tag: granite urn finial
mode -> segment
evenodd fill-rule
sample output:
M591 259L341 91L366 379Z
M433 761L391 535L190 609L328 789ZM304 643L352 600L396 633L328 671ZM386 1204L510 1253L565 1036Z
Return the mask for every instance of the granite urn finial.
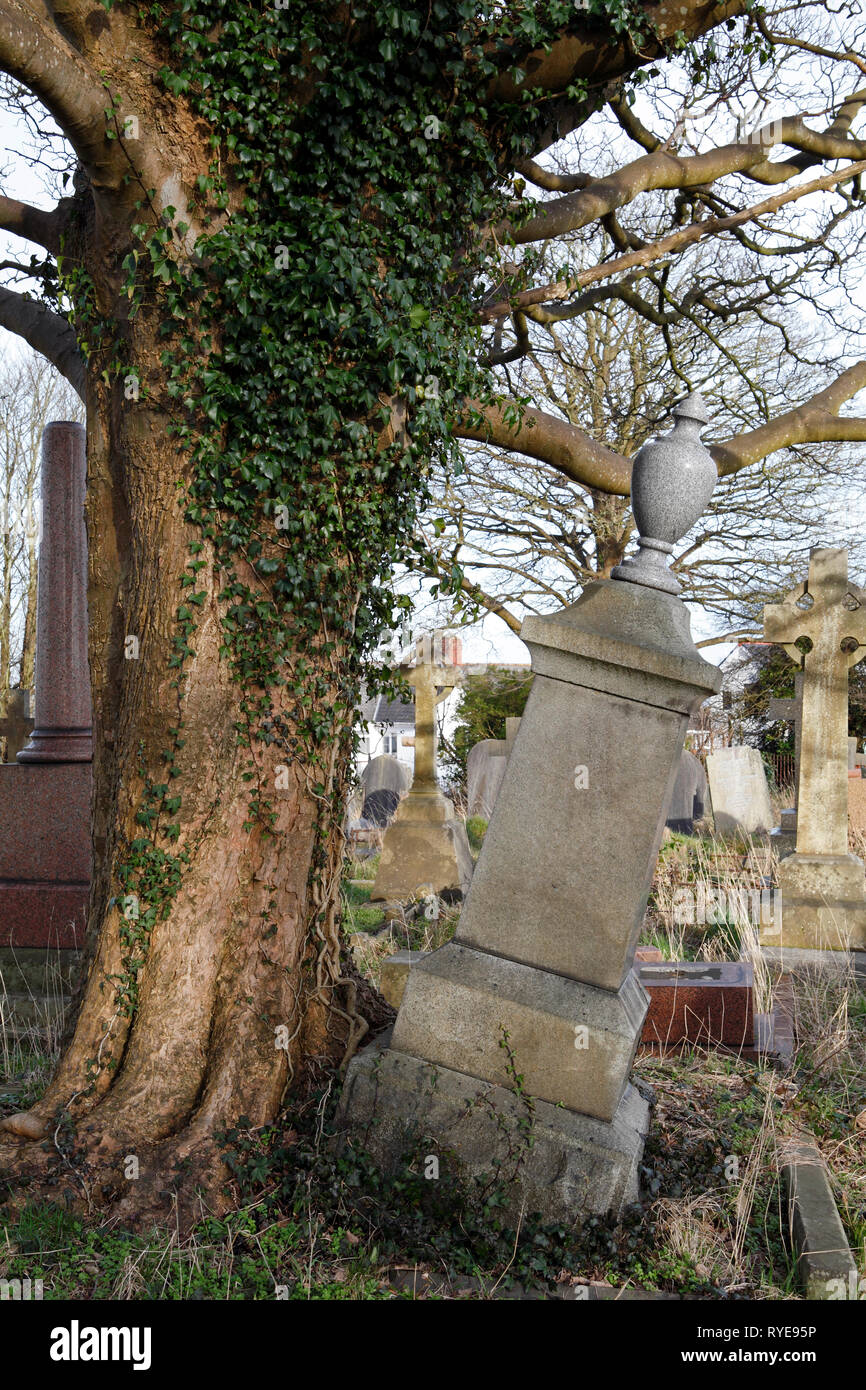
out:
M701 395L693 391L673 409L674 427L670 433L644 444L633 460L631 483L632 508L639 533L639 549L636 556L625 560L612 571L612 578L639 584L676 595L681 592L679 583L666 564L677 541L684 536L701 516L713 492L717 478L716 463L699 438L710 419Z

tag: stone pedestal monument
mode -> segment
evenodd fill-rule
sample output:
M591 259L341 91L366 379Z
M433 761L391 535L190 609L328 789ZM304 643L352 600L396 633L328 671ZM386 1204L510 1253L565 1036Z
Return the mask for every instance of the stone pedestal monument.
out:
M80 947L83 943L90 878L90 804L92 779L91 702L87 651L87 547L84 515L85 465L85 427L71 422L52 422L45 427L42 457L42 533L39 555L35 689L35 728L14 764L0 765L0 947Z
M640 553L556 615L526 619L521 633L532 654L534 681L455 939L412 968L391 1040L358 1054L348 1068L341 1117L385 1166L394 1169L430 1153L465 1174L501 1174L513 1218L522 1209L572 1221L586 1211L618 1211L638 1194L637 1172L648 1123L648 1103L628 1081L648 998L631 969L690 715L721 683L721 674L701 658L691 639L688 615L664 558L697 519L711 494L717 471L698 434L707 414L695 395L677 408L674 432L640 450L633 467L632 500L641 536ZM641 795L635 795L633 766L622 750L641 749Z
M466 893L474 868L464 827L457 818L451 801L440 792L436 778L436 706L461 680L459 668L424 658L430 654L422 644L419 665L401 669L401 673L415 691L415 753L413 782L408 795L401 802L385 835L378 869L371 893L371 901L405 902L424 892L457 899Z
M761 943L767 947L828 951L866 950L866 877L862 860L848 852L848 670L862 656L866 638L866 592L849 581L846 549L812 549L808 578L779 603L765 606L764 623L766 639L780 644L803 669L802 721L798 791L796 852L779 863L779 886L782 902L781 925L761 928ZM804 657L795 643L807 637L812 645Z

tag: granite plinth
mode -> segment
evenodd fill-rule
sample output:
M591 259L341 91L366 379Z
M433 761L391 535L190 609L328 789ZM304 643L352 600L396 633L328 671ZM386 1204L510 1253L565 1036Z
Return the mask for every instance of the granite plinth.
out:
M0 764L0 946L81 948L86 924L91 864L90 845L92 768L85 763Z
M637 967L638 977L650 1000L641 1040L645 1044L671 1045L686 1042L707 1046L717 1044L732 1047L751 1047L754 1040L753 996L753 969L745 962L682 962L645 963Z
M87 763L63 764L0 764L0 880L47 881L88 884L91 872L91 846L90 842L92 769Z
M89 883L73 884L54 882L44 883L0 881L0 946L80 948L84 942L89 894Z

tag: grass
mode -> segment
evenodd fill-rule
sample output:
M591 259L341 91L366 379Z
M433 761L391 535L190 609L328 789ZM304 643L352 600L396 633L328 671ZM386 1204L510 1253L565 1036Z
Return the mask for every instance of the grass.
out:
M737 1193L737 1223L746 1234L757 1220L770 1246L778 1226L778 1175L788 1141L805 1132L815 1136L829 1170L843 1223L859 1265L866 1266L866 1041L866 1000L851 972L799 967L793 974L797 1045L793 1067L782 1077L770 1066L733 1058L725 1064L732 1104L740 1108L743 1083L751 1078L768 1098L762 1124L749 1140L747 1175ZM735 889L775 883L778 864L773 848L765 842L716 840L706 834L693 837L673 836L662 847L643 933L644 943L658 946L666 959L747 959L755 970L755 1011L771 1009L780 971L768 967L759 951L758 924L751 913L741 913ZM722 1269L726 1261L735 1278L749 1278L748 1242L731 1228L732 1208L717 1191L713 1220L699 1198L694 1219L686 1202L668 1211L674 1245L686 1248L705 1242L703 1262ZM736 907L710 923L683 923L677 893L685 887ZM719 1074L720 1056L694 1051L688 1064L688 1088L698 1114L702 1095ZM676 1087L684 1059L639 1058L638 1073L648 1075L664 1099L668 1083ZM672 1112L665 1122L679 1133L677 1148L687 1152L696 1118L690 1107L679 1123ZM774 1199L752 1171L758 1163L773 1178ZM863 844L851 845L863 857ZM722 1124L718 1106L715 1123Z
M732 1055L701 1051L637 1058L636 1077L655 1092L653 1121L643 1160L644 1200L618 1223L594 1217L576 1232L527 1220L517 1235L500 1224L495 1190L450 1190L409 1168L391 1180L359 1150L336 1158L326 1142L337 1091L332 1083L293 1103L271 1129L253 1133L239 1128L230 1141L239 1209L224 1220L205 1220L186 1241L170 1230L143 1236L81 1221L53 1207L33 1207L0 1231L0 1278L43 1278L46 1298L387 1300L423 1298L495 1298L515 1281L549 1290L592 1280L711 1298L775 1300L798 1298L779 1176L786 1143L806 1129L814 1134L828 1165L848 1237L861 1265L866 1264L866 1132L856 1122L866 1109L866 1000L849 977L806 969L794 977L799 1050L789 1071ZM756 885L776 872L771 850L764 844L674 836L663 846L642 938L659 946L667 959L757 957L757 925L736 911L717 922L688 924L676 919L674 892L685 885L725 890ZM460 916L444 904L429 918L422 903L413 905L380 937L365 925L374 861L347 865L343 888L344 926L359 966L376 983L382 959L400 948L433 950L451 938ZM5 1080L16 1070L15 1095L0 1101L0 1113L37 1098L55 1059L36 1035L0 1050ZM761 966L756 977L760 1008L769 1001L777 979Z

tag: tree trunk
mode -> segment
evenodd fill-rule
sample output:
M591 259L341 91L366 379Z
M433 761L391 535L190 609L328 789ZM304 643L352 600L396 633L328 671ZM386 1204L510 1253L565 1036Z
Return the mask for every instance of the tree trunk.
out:
M181 484L191 481L190 458L171 444L157 314L142 312L130 322L111 273L125 250L125 237L114 225L109 248L97 232L85 250L103 318L125 323L129 356L148 391L139 401L127 400L122 377L109 386L95 357L88 369L87 491L89 640L94 722L94 862L85 957L87 971L75 1031L46 1094L36 1107L0 1122L0 1174L29 1180L22 1190L30 1199L41 1180L56 1197L59 1179L70 1202L110 1204L125 1221L143 1221L163 1213L175 1196L186 1220L223 1203L218 1135L245 1114L255 1126L273 1120L287 1085L311 1059L337 1063L368 1027L356 1010L357 981L343 975L337 910L343 841L341 808L351 746L348 720L313 768L291 753L299 697L292 690L293 654L284 662L288 680L271 692L273 725L282 735L269 744L246 737L245 695L225 656L220 594L226 579L200 529L187 522ZM335 645L304 651L306 699L330 710L349 685L349 656ZM241 564L237 572L263 598L267 591L252 569ZM251 800L271 801L273 824L250 811ZM178 643L190 651L178 665Z

